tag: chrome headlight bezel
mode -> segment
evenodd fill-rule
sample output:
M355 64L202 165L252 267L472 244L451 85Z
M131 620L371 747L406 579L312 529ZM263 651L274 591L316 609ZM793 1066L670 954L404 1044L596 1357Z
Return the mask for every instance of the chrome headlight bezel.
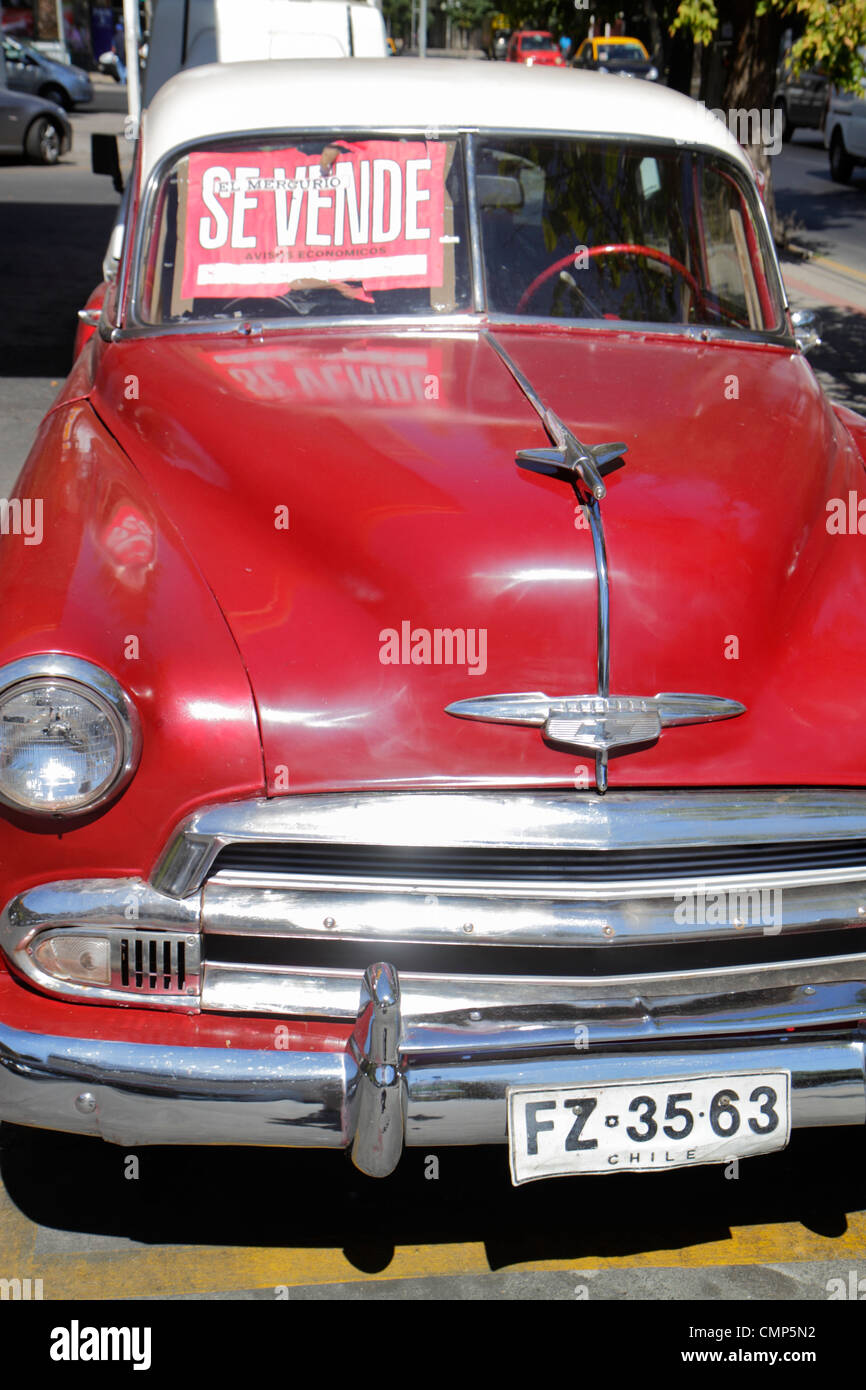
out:
M47 653L22 658L0 667L0 700L4 700L12 694L44 684L58 684L84 696L106 715L117 742L117 756L111 777L94 792L85 794L61 806L32 806L10 795L0 779L0 804L19 814L45 820L79 816L90 812L114 798L130 780L137 768L141 751L141 726L134 703L116 679L102 668L83 659L59 653Z

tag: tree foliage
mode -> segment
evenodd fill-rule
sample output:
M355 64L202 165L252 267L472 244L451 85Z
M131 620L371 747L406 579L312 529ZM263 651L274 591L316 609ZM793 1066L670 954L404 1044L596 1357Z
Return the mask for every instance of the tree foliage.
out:
M861 51L866 43L866 0L757 0L754 13L760 17L775 13L796 23L803 31L792 47L791 60L795 70L821 67L831 81L842 89L855 91L866 76L866 55ZM720 18L716 0L681 0L669 31L683 30L691 33L696 42L707 44L715 37Z

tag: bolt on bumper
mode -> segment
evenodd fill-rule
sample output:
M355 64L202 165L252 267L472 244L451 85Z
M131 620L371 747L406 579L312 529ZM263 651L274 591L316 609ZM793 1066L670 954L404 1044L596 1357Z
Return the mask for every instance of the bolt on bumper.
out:
M388 963L376 963L364 973L356 1024L343 1052L291 1052L163 1046L41 1035L0 1025L0 1121L92 1135L132 1147L149 1144L229 1144L350 1149L356 1166L370 1176L385 1177L395 1169L404 1148L506 1143L507 1090L512 1086L596 1086L611 1082L783 1069L791 1072L794 1127L866 1124L866 1035L856 1027L834 1037L817 1033L762 1038L676 1040L676 1048L648 1047L640 1051L533 1050L516 1020L507 1045L493 1054L480 1049L470 1026L451 1026L446 1046L432 1046L402 1021L398 974Z

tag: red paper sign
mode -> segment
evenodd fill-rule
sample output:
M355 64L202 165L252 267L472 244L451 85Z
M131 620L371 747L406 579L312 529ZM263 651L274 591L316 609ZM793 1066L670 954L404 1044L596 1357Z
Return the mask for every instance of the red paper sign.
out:
M212 152L191 154L182 297L187 298L279 295L298 282L359 283L366 289L441 287L443 278L444 179L445 145L440 142L369 141L353 144L335 139L326 158L307 155L294 148L265 152Z

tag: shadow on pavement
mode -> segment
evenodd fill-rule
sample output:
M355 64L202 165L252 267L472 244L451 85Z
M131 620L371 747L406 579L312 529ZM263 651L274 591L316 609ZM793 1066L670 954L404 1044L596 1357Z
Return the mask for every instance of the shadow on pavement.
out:
M741 1162L738 1179L726 1178L722 1165L661 1173L549 1180L515 1189L511 1186L505 1147L438 1150L438 1178L424 1176L434 1168L425 1149L408 1149L393 1177L380 1181L363 1177L341 1151L167 1147L138 1149L139 1178L124 1177L129 1151L87 1138L38 1132L0 1125L0 1176L11 1200L33 1223L66 1231L99 1234L155 1245L339 1248L354 1267L369 1274L387 1269L397 1246L483 1242L491 1270L535 1260L615 1256L692 1247L728 1238L731 1228L790 1221L831 1239L847 1232L847 1213L866 1208L866 1138L860 1128L796 1131L786 1152Z
M0 281L3 309L0 319L0 375L15 377L64 377L70 369L77 313L102 277L101 264L115 216L113 204L23 203L3 203L0 239Z
M846 187L832 181L823 147L814 151L816 164L804 166L801 172L810 180L807 195L800 184L794 187L774 186L774 197L777 214L786 223L789 240L808 247L814 254L834 255L836 232L849 233L861 223L866 210L866 169L855 169L852 182Z
M824 305L818 312L820 318L822 345L810 352L808 359L819 378L825 391L832 400L866 416L866 314Z

